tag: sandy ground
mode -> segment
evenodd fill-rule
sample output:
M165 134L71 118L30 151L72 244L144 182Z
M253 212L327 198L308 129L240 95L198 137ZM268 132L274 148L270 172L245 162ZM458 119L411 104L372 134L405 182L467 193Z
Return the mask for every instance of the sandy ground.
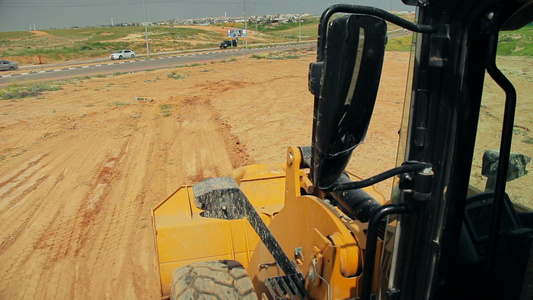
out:
M47 93L39 97L0 101L0 299L159 299L159 283L149 210L183 184L189 184L209 177L229 174L233 168L249 163L283 162L287 145L310 145L313 99L307 88L307 65L315 59L314 52L298 59L270 61L240 57L235 61L164 70L78 80L65 84L62 90ZM365 143L356 152L349 169L364 177L394 167L407 72L408 53L388 52L376 109ZM390 182L384 182L377 187L388 199ZM181 80L168 77L172 72Z

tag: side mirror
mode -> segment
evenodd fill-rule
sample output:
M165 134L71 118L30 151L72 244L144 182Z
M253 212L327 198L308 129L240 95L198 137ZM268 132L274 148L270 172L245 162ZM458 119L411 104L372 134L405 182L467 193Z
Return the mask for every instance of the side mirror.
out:
M495 187L498 170L499 156L499 149L486 150L483 156L482 163L482 175L487 177L485 192L494 191ZM531 161L531 158L525 155L519 153L511 152L510 154L508 167L506 181L509 182L516 179L528 174L528 171L526 169L527 164Z
M315 105L313 142L312 173L314 184L320 189L326 189L332 186L339 177L345 168L355 147L363 141L368 127L374 106L379 85L387 38L386 33L386 23L381 19L371 16L356 14L351 14L339 17L329 22L326 36L321 38L326 38L325 49L317 49L324 52L324 60L311 64L309 75L309 89L315 96Z

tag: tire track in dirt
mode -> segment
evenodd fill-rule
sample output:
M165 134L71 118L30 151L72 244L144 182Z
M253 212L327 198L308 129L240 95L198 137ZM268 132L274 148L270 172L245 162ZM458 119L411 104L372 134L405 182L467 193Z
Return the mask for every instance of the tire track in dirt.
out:
M27 201L28 195L37 189L49 176L40 174L39 171L46 167L41 161L48 155L44 154L33 157L22 165L20 168L11 173L0 180L0 189L1 193L0 200L0 230L8 238L2 239L0 246L0 256L5 251L10 248L25 231L31 222L34 215L40 208L43 203L31 203ZM23 222L12 224L8 217L16 214L16 210L22 213L17 217ZM11 266L16 263L14 261L8 264Z
M40 161L47 155L41 155L31 159L12 174L7 175L0 179L0 199L3 199L0 203L0 215L4 214L3 208L6 206L11 206L16 204L16 200L21 198L33 188L36 188L36 183L38 186L38 182L43 180L43 177L32 180L34 184L30 184L30 180L35 174L38 169L42 168Z
M92 267L82 280L89 282L83 288L85 293L94 293L98 289L98 298L109 299L113 295L119 295L126 292L133 298L143 298L136 294L136 291L143 291L133 286L130 280L133 272L130 267L139 264L128 259L134 255L143 249L137 249L133 253L128 250L132 245L131 237L136 228L136 223L140 218L142 205L130 198L132 194L136 193L144 186L138 186L128 178L128 174L143 174L144 170L136 170L133 158L129 153L137 153L136 140L150 143L145 139L131 138L123 149L120 160L114 160L119 157L110 158L102 169L95 185L95 195L99 195L104 202L101 210L90 210L93 225L98 226L98 230L90 233L90 239L84 242L84 246L80 250L80 254ZM108 268L110 276L103 278L98 276L99 271ZM117 289L116 284L124 285L123 289ZM105 189L103 193L97 191L99 187ZM84 222L88 219L85 211ZM106 186L102 187L103 182L107 182ZM93 203L89 203L89 210ZM113 252L115 256L108 255ZM150 273L146 270L145 274Z
M149 210L183 184L190 183L209 177L229 174L232 170L232 156L246 152L238 148L239 141L229 133L228 125L221 122L209 101L209 97L179 96L143 104L142 111L133 106L113 108L113 119L107 117L107 112L94 112L76 121L78 125L41 138L43 130L50 130L49 126L33 133L36 138L25 140L24 148L29 150L16 158L22 162L0 180L0 194L11 201L0 202L0 218L5 221L0 234L0 299L24 298L30 295L39 295L43 298L106 299L114 298L155 299L159 298L159 283ZM169 103L174 107L169 117L162 116L160 105ZM106 118L95 132L97 124L91 120ZM119 125L107 128L107 123ZM5 204L15 201L16 205Z
M80 264L79 256L84 254L87 250L105 243L106 237L98 245L98 240L93 244L95 232L103 231L106 236L112 231L107 228L97 228L102 218L92 219L93 216L98 215L110 188L105 186L107 183L111 184L119 158L113 153L108 157L104 158L92 183L82 184L82 188L87 191L84 196L77 198L84 200L66 203L62 203L67 213L59 210L52 213L48 221L42 220L38 223L45 225L43 230L28 240L36 241L23 248L35 254L28 254L24 261L41 260L39 269L43 271L32 284L38 283L34 288L42 291L41 295L50 295L51 299L66 292L64 296L75 295L91 299L91 289L78 289L91 282L91 272L86 276L80 276L79 269L83 270L85 264L82 259ZM69 291L64 289L63 285L76 286L76 281L82 281L83 284L78 284L77 290ZM80 159L75 158L72 162L67 160L66 163L84 163L93 159ZM113 235L119 238L124 227L119 224ZM24 264L11 264L11 269L24 268ZM61 173L55 182L61 182L65 175ZM24 287L28 293L32 295L31 286ZM97 146L92 149L85 149L89 152L97 152ZM38 259L44 255L47 259ZM67 274L67 280L61 279ZM95 142L93 145L104 146ZM25 223L28 228L32 225ZM50 198L51 202L57 202ZM91 270L90 265L87 269ZM72 182L68 186L72 186Z
M121 149L116 149L108 155L99 168L100 170L94 182L89 185L89 193L86 194L78 213L80 215L82 232L78 238L80 239L78 247L75 251L77 254L80 250L80 247L83 247L91 237L94 224L96 218L106 206L105 202L108 198L112 185L120 178L121 174L119 165L124 155L127 144L123 144Z
M176 99L180 104L179 111L188 113L178 115L177 120L177 139L182 152L181 160L183 167L182 171L186 174L184 183L194 183L210 177L215 177L224 175L228 175L233 171L232 161L233 157L228 151L234 152L235 145L232 146L229 142L232 138L228 131L223 126L210 102L209 95L200 97L193 94L184 96L180 96ZM216 86L212 89L216 90Z
M40 280L37 289L45 292L48 297L52 297L55 295L78 298L80 294L76 289L73 290L67 289L63 286L71 287L76 286L80 268L79 259L79 252L81 231L78 225L82 223L83 219L79 214L79 207L83 207L84 202L91 190L91 184L85 181L76 199L71 199L64 205L65 211L58 212L57 216L44 233L38 244L46 248L49 244L50 247L46 261L43 267L44 272L41 278L48 278L48 280ZM95 145L85 150L85 153L80 153L80 161L75 153L69 165L70 166L75 165L80 163L85 165L94 159L96 161L99 159L90 154L96 152L97 148L106 145L101 143ZM71 188L76 179L69 177L65 184L66 188ZM107 157L100 158L105 160Z
M8 214L1 214L7 217L9 223L17 219L23 219L22 229L25 233L20 239L16 239L16 249L10 249L0 257L1 261L11 261L7 265L0 264L0 273L7 274L0 281L15 286L2 291L4 286L0 284L0 296L6 295L13 295L33 294L38 288L42 290L41 295L46 295L49 288L53 286L54 276L50 276L51 262L57 262L59 257L63 257L69 255L68 246L58 241L69 241L68 235L73 233L72 228L65 223L57 225L59 219L68 219L70 208L76 201L76 193L68 189L68 182L66 191L62 186L64 180L77 182L78 178L73 176L69 178L70 174L66 174L68 169L65 165L73 166L74 162L82 163L88 159L78 159L82 149L91 153L95 151L96 147L92 148L79 145L58 153L53 153L53 149L45 147L42 151L50 154L33 167L42 165L39 171L46 179L41 182L41 186L32 193L25 194L20 202L25 204L15 208ZM30 281L20 287L16 275L8 276L18 270L34 270L27 277ZM21 194L16 190L10 190L11 195ZM45 288L39 288L40 281ZM71 274L62 270L61 274ZM77 166L78 170L84 168ZM69 193L68 197L64 193ZM8 270L4 269L8 265ZM16 256L12 255L14 251Z

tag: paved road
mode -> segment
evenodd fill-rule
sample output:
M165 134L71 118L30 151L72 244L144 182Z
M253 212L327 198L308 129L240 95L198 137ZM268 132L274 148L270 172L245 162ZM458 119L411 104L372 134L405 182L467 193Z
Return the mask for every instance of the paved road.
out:
M246 49L242 48L227 50L219 50L211 52L171 56L148 59L141 59L114 61L107 61L104 63L99 63L77 67L65 65L58 65L56 69L43 71L29 72L25 73L23 69L17 74L9 75L0 77L0 87L16 82L41 81L56 80L101 74L111 74L119 72L133 72L147 70L170 68L181 65L187 65L204 61L228 59L227 58L255 53L266 52L296 48L315 46L313 42L312 44L290 45L260 48L250 48Z
M0 87L17 82L44 81L57 80L102 74L102 75L113 74L119 72L132 72L148 70L170 68L182 65L187 65L204 61L221 60L236 56L246 55L255 53L268 52L279 50L284 50L293 48L316 47L316 42L311 43L273 46L258 48L243 48L223 50L215 50L211 52L171 55L149 59L141 59L137 58L132 60L112 61L102 59L90 61L69 62L57 65L31 66L32 72L24 71L30 67L22 67L20 73L0 76ZM396 38L404 35L404 32L398 30L387 33L389 38ZM39 71L38 69L56 67L58 68ZM72 64L87 64L84 66L75 66Z

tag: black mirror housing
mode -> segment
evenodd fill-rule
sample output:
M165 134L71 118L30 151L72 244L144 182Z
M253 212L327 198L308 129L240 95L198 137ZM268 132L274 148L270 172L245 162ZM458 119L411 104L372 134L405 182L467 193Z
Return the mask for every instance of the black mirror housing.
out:
M318 38L326 38L324 61L319 61L311 64L309 74L309 89L315 96L314 134L313 139L312 171L314 184L320 189L330 188L340 176L347 164L355 147L363 141L371 118L378 90L387 38L386 33L386 24L384 20L368 15L351 14L339 17L329 22L327 36Z

